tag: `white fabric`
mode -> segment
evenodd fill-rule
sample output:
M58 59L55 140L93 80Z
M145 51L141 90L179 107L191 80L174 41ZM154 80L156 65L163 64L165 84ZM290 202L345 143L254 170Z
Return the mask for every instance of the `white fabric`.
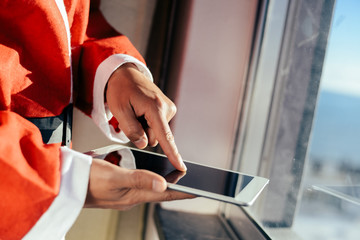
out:
M131 150L127 148L124 148L117 151L118 153L121 157L121 159L119 163L119 166L123 168L130 169L136 169L136 163L135 158Z
M125 135L121 130L118 134L115 130L108 122L113 116L109 110L106 104L104 106L104 93L105 87L111 75L117 68L126 63L131 63L135 64L140 71L151 81L153 81L152 75L149 69L141 62L137 59L131 56L124 54L116 54L110 56L101 63L98 68L95 75L94 85L93 92L93 108L91 116L94 121L106 136L111 140L115 142L124 143L129 141Z
M71 37L70 32L70 28L67 14L65 6L63 0L55 0L55 1L60 12L62 16L63 22L64 20L64 25L66 30L68 43L68 51L70 62L72 62L71 42L70 41ZM72 65L70 65L71 79L71 86L70 103L74 102L73 101L73 80L72 69Z
M41 217L24 238L26 240L46 240L51 239L55 240L62 239L71 227L77 218L83 206L87 192L90 170L92 159L90 156L74 151L66 147L61 147L61 180L59 193L49 208Z

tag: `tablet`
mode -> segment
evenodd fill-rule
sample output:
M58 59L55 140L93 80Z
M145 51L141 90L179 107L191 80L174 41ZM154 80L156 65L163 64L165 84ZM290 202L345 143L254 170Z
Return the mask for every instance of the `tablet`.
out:
M87 153L94 157L100 158L129 169L145 169L156 173L164 177L168 184L168 188L174 190L221 201L243 206L251 206L269 181L268 179L257 176L253 176L237 172L208 166L188 161L184 161L187 167L187 171L183 172L175 169L165 155L155 153L117 145L112 145L107 147L95 150Z

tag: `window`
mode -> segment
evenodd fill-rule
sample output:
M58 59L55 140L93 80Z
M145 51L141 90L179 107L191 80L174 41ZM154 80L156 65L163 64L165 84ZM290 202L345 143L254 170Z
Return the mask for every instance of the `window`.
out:
M316 113L314 120L311 143L309 149L307 163L303 180L302 196L297 214L294 222L293 229L297 234L305 239L357 239L360 234L360 185L360 127L359 123L360 111L360 48L358 44L360 40L360 31L357 24L360 20L360 16L355 9L359 9L360 5L358 1L338 0L336 4L329 38L322 76Z
M360 4L357 0L319 1L304 0L300 1L263 1L264 14L259 16L260 25L256 35L262 39L258 43L258 55L253 57L248 80L247 96L243 108L234 158L234 167L241 171L264 176L270 178L270 184L253 207L244 209L250 214L272 239L355 239L359 236L360 210L360 124L358 124L360 115L360 69L360 31L356 25L360 20L358 11ZM227 204L224 208L224 214L232 226L239 231L239 210Z

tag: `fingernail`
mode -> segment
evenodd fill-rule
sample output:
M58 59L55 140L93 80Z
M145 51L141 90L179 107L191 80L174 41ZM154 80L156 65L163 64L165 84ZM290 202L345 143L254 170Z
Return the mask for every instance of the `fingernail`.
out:
M145 136L141 136L143 137L139 137L141 138L137 140L133 143L139 148L145 148L147 145L147 138Z
M183 160L180 154L178 154L178 157L181 163L180 162L181 166L181 169L182 167L183 171L187 171L187 168L184 162L183 161Z
M157 180L153 180L152 185L152 189L156 192L164 192L162 191L166 190L167 187L165 182Z
M183 161L181 164L181 165L184 171L187 171L187 168L185 164L184 163Z

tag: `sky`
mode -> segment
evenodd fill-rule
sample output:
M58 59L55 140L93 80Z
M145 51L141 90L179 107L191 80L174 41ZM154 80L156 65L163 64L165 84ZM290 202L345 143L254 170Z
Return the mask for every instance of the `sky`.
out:
M328 42L328 47L326 55L321 84L322 89L329 91L352 95L360 97L360 17L360 0L337 0Z

